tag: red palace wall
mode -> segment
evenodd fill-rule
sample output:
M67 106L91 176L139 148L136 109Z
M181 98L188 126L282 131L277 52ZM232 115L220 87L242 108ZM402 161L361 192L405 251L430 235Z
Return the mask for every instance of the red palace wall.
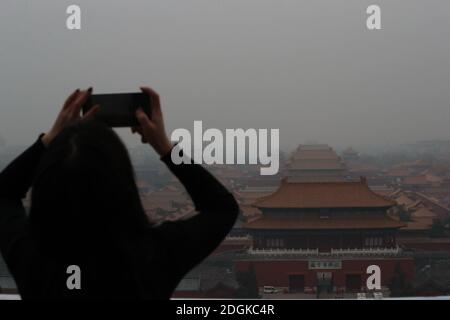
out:
M251 264L253 264L256 274L257 281L259 286L289 287L289 275L304 275L306 287L313 287L317 285L317 272L332 272L333 276L333 285L339 287L346 287L346 274L360 274L362 279L362 284L366 283L367 277L371 275L366 273L367 267L371 265L378 265L381 270L381 280L382 286L387 286L394 274L395 266L399 263L408 281L412 281L414 274L414 261L410 258L400 258L396 259L392 259L352 260L342 260L342 269L318 269L310 270L308 267L308 261L255 261L241 260L235 261L235 272L247 271Z

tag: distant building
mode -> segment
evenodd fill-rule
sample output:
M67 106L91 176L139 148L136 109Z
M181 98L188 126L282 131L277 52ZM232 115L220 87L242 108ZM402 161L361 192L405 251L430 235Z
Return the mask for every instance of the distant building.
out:
M354 150L353 148L349 147L342 152L342 158L345 162L350 163L358 162L360 160L359 153Z
M345 166L341 159L332 148L327 145L318 144L316 145L300 145L292 155L287 164L285 176L287 176L290 181L303 182L336 181L345 181Z
M410 149L414 151L416 154L431 155L439 157L442 156L448 156L450 153L450 140L428 140L424 141L420 141L409 145Z
M439 237L432 237L431 234L433 223L436 219L444 220L450 218L450 209L431 198L421 193L399 189L392 193L389 197L397 202L398 205L392 209L392 216L399 220L403 220L405 226L398 231L397 242L406 249L420 252L445 251L450 252L450 237L443 235Z
M182 186L179 182L174 182L165 187L141 196L141 200L144 210L151 221L156 223L168 220L175 220L192 216L196 213L193 203Z

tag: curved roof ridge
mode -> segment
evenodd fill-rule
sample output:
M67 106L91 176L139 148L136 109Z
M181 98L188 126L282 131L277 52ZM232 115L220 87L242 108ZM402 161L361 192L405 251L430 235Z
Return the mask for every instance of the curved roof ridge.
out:
M279 187L274 193L257 199L253 206L264 208L330 208L334 207L339 208L350 207L389 207L394 206L396 202L380 195L370 189L364 177L359 181L301 182L297 182L289 181L285 178L283 178Z

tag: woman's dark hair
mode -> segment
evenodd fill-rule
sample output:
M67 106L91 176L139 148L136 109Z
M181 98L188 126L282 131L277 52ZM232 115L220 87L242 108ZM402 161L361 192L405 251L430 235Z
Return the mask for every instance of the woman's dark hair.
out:
M37 243L43 250L57 256L64 257L67 252L72 257L78 253L82 255L96 251L105 244L117 243L119 247L122 240L128 240L150 226L142 206L135 181L134 173L128 153L123 143L114 131L101 123L90 121L80 121L64 129L49 145L38 167L32 187L30 217L30 230Z

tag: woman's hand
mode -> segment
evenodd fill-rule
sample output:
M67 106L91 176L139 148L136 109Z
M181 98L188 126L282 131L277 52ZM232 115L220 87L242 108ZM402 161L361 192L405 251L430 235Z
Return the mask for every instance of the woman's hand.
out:
M149 143L160 156L164 156L170 152L172 148L172 145L166 133L161 108L159 95L153 89L146 87L141 87L142 92L143 92L149 96L151 108L151 119L149 119L146 113L140 107L136 112L136 116L139 123L139 127L132 127L132 133L138 132L141 136L142 143Z
M94 114L98 112L99 108L99 104L90 109L82 118L80 114L82 107L90 96L92 92L92 87L84 91L75 90L67 99L54 124L50 130L43 136L41 140L45 146L48 146L53 139L60 133L63 128L73 123L78 120L88 119L94 116Z

